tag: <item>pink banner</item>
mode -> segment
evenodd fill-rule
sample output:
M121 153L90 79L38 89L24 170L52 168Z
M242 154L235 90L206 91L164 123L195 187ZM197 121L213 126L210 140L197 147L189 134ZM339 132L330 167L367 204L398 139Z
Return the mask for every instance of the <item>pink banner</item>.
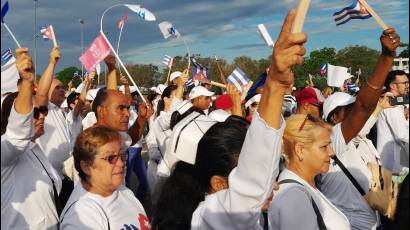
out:
M104 58L108 56L111 50L107 42L104 37L100 34L93 42L89 48L87 50L79 59L84 66L88 72L90 72L94 71L96 65L103 60L104 60Z

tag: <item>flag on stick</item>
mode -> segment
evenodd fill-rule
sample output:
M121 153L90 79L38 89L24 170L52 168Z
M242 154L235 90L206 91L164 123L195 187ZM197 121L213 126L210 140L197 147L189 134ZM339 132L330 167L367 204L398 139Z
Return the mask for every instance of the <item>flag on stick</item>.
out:
M346 7L339 11L333 14L333 16L337 26L344 24L352 19L366 19L371 17L371 16L365 7L360 3L356 0L353 0L353 2L350 6Z
M13 54L11 49L10 48L6 50L6 51L2 53L2 56L1 56L3 60L7 62L8 61L13 57Z
M164 55L163 61L162 64L163 64L169 68L171 68L171 67L173 63L173 59L172 57L168 55Z
M179 32L176 29L171 23L167 21L164 21L158 24L159 28L165 39L167 39L172 36L179 37L181 36Z
M338 87L342 87L346 79L350 78L350 74L348 74L348 68L339 66L334 66L330 64L327 64L327 85L329 86Z
M327 69L327 65L324 63L325 64L321 64L320 67L320 75L323 77L326 73Z
M9 9L9 5L7 0L6 3L2 6L1 11L1 22L4 23L4 18L7 13Z
M118 27L119 29L123 29L124 26L126 21L127 21L128 17L126 14L125 14L118 23Z
M103 60L104 60L104 58L108 56L111 50L109 45L101 33L93 42L89 48L86 51L79 59L83 64L87 70L89 72L93 71L96 65Z
M210 79L209 71L207 67L205 67L197 62L195 58L191 57L190 59L194 67L193 66L192 76L196 76L199 72L203 72L202 73L206 78Z
M242 92L244 88L250 81L249 77L243 72L243 70L238 67L236 67L234 71L228 76L227 81L230 85L231 84L235 85L238 89L238 90Z
M57 47L57 43L55 37L54 31L52 25L47 26L45 25L44 25L40 27L40 33L45 41L52 40L53 42L53 46L56 47Z

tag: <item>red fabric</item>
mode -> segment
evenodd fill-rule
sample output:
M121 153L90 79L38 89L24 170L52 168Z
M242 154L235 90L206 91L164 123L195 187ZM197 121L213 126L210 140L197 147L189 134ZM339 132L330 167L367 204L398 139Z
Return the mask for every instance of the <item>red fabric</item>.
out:
M229 95L225 94L217 98L214 102L217 109L221 109L223 110L232 108L233 104L233 103Z
M308 103L321 104L318 99L315 90L311 87L307 87L303 89L300 92L295 95L297 103L298 104L304 104Z
M103 60L104 60L104 58L108 56L111 50L107 42L102 34L100 34L93 42L91 45L79 59L83 64L88 72L90 72L94 71L96 65Z

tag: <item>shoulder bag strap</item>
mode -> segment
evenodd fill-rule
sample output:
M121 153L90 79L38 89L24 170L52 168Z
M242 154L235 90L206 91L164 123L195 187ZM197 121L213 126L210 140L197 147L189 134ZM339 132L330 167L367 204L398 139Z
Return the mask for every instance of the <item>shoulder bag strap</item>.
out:
M335 154L332 158L335 162L342 170L347 177L348 177L351 182L363 197L366 193L356 180L344 165L337 157Z
M281 181L279 181L279 184L290 183L295 183L300 185L303 187L303 191L310 197L313 208L315 213L317 217L317 221L319 229L320 230L327 230L327 229L322 216L320 212L318 207L312 197L306 189L305 189L303 184L295 180L291 179L285 179Z

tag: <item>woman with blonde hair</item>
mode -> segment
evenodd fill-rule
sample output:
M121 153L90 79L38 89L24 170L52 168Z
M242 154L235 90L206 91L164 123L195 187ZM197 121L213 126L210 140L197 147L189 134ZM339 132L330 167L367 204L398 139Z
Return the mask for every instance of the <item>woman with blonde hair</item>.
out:
M273 199L269 209L269 224L271 229L285 229L289 230L296 229L350 229L349 222L342 212L337 209L316 187L315 182L315 176L328 171L331 157L333 153L331 146L331 141L332 127L328 124L320 120L309 114L307 115L298 114L292 116L287 119L283 139L284 152L288 158L288 163L287 167L280 175L278 181L281 185L279 190Z

